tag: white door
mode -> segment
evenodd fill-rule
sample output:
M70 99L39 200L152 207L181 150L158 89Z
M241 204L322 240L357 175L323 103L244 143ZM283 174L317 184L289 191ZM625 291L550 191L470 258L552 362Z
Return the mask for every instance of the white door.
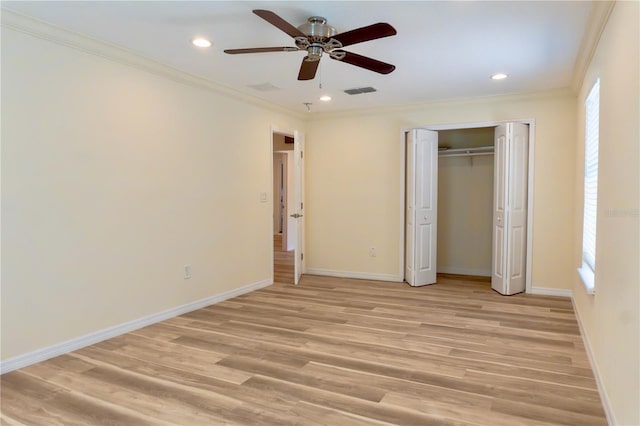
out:
M517 123L507 123L496 127L495 134L494 193L492 288L501 294L508 295L524 292L526 284L526 244L528 140L529 130L528 125Z
M298 284L301 276L305 271L304 248L305 235L304 234L305 227L304 214L304 134L297 131L294 131L294 213L290 216L295 218L295 224L297 239L294 258L294 285Z
M437 225L437 186L438 164L438 132L421 129L415 129L406 133L406 191L405 246L405 279L411 286L418 286L436 283Z

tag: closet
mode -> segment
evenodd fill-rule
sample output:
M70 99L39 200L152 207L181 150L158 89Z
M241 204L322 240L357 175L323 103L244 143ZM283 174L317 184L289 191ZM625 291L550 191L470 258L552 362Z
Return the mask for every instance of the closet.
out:
M437 271L441 273L481 276L491 276L494 161L494 127L446 130L438 132L438 209L437 248Z
M525 291L526 278L528 142L529 126L521 123L501 123L493 126L435 131L424 129L413 129L405 133L405 279L410 285L417 286L436 283L436 272L491 276L492 288L502 294L513 294Z

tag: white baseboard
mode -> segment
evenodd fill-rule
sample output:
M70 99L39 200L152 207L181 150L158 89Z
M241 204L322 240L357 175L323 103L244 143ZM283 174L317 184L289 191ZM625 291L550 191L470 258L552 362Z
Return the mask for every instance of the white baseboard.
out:
M437 273L461 275L483 276L490 277L491 275L491 270L481 269L464 268L454 267L437 267Z
M402 276L389 274L378 274L357 272L347 271L338 271L334 270L320 269L308 268L305 273L311 275L330 276L332 277L349 278L382 281L397 282L401 282L405 279Z
M617 425L618 423L615 418L608 395L605 388L595 360L591 345L585 332L581 318L574 299L573 296L571 299L573 308L585 348L594 376L607 421L609 425Z
M563 297L572 298L572 290L568 289L548 288L544 287L532 287L529 293L532 294L539 295L556 296Z
M273 280L267 279L218 294L157 313L153 314L111 327L94 332L56 344L5 360L0 363L0 374L2 374L76 350L158 322L221 302L228 299L260 289L273 284Z

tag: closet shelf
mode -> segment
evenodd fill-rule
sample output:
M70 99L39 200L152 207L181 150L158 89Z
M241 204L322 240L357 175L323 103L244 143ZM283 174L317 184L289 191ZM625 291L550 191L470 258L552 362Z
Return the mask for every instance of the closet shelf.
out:
M494 146L486 146L482 147L464 148L438 150L439 157L448 157L469 156L492 155L494 154Z

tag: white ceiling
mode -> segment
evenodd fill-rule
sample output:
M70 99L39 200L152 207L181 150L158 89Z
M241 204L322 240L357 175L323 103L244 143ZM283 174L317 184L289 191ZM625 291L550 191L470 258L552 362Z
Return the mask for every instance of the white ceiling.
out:
M576 60L594 2L574 1L523 1L501 2L477 1L318 1L177 1L25 2L2 1L4 7L122 47L176 68L297 111L307 111L304 102L312 102L314 111L340 110L417 103L442 99L528 92L567 87L571 84ZM388 75L381 75L323 56L316 79L310 81L297 81L297 74L305 51L235 55L224 54L223 49L251 47L293 46L293 39L252 13L253 9L270 9L295 26L303 24L309 16L321 15L340 32L379 22L388 22L396 28L398 35L350 46L344 49L397 65L396 71ZM205 50L192 46L190 42L194 36L205 36L215 43L213 47ZM379 92L352 96L345 94L342 90L373 85ZM276 86L280 90L258 91L248 86L266 83ZM493 81L488 77L497 72L507 72L510 77L503 81ZM327 104L317 100L321 94L330 94L334 99Z

